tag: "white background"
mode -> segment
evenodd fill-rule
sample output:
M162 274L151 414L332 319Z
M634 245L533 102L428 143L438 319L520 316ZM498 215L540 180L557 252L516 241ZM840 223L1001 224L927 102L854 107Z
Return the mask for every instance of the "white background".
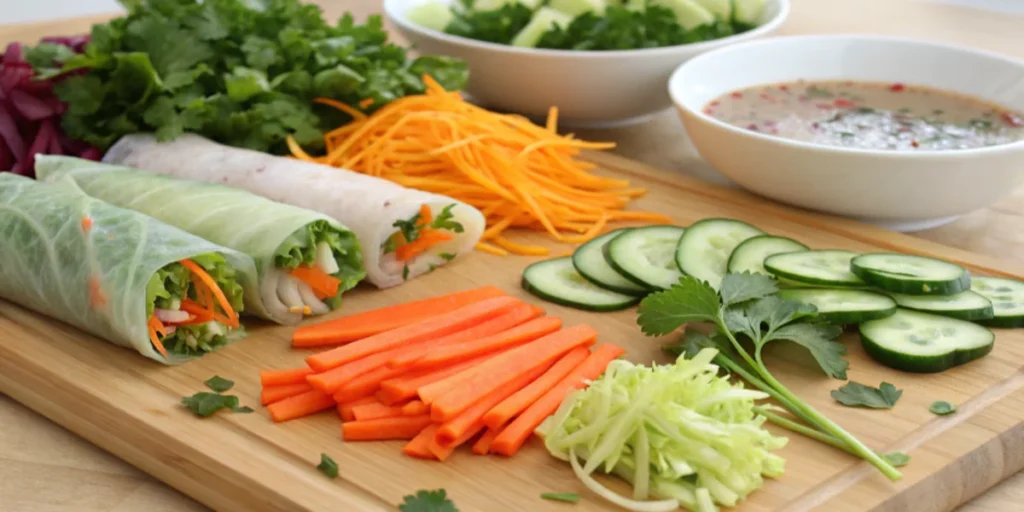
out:
M115 0L0 0L0 4L9 4L0 6L0 24L32 22L52 19L74 17L86 15L107 13L119 10L119 6ZM1011 13L1024 14L1024 0L927 0L965 5Z

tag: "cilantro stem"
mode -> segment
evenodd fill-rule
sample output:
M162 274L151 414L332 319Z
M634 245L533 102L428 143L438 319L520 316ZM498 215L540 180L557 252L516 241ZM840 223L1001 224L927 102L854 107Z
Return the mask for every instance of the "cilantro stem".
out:
M761 406L755 406L755 411L769 421L781 427L794 432L830 445L843 450L854 455L858 455L845 443L832 435L799 423L774 413Z
M848 444L855 454L873 465L880 471L893 481L899 480L903 475L898 470L840 426L809 405L802 401L778 381L774 377L763 364L759 347L754 351L757 364L754 368L768 384L788 399L801 411L822 427L824 432L832 435ZM739 342L728 332L729 339L739 348Z

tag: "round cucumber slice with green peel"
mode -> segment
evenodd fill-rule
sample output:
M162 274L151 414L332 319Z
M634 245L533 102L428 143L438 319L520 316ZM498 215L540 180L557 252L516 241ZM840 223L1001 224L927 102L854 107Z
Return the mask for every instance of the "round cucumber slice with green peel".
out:
M993 318L994 311L992 302L981 294L973 291L967 291L953 295L913 295L893 293L888 293L901 307L918 311L928 312L936 314L969 321L985 320Z
M862 323L859 328L864 349L873 359L886 366L898 370L917 373L937 373L982 357L992 350L995 338L991 331L972 322L900 308L894 315L887 318Z
M604 259L604 247L613 239L630 230L626 228L612 231L596 238L580 246L572 255L572 261L575 268L582 276L600 287L616 292L631 295L645 295L650 291L647 287L634 283L620 274Z
M764 234L762 230L741 221L729 219L713 218L699 221L690 226L679 240L675 255L676 264L683 273L707 282L717 290L728 270L728 261L735 248L747 239Z
M662 225L631 229L619 235L604 246L604 256L607 263L620 274L630 280L651 290L665 290L678 283L682 275L675 262L675 253L678 242L686 230L677 226Z
M851 271L866 282L889 292L919 295L953 295L969 290L971 281L970 276L966 269L958 265L933 258L893 253L872 253L859 256L851 260L850 265Z
M868 291L848 289L809 289L786 289L779 292L781 297L791 300L813 305L818 309L819 317L834 325L844 325L855 324L889 317L897 312L897 302L885 295Z
M991 301L993 306L993 318L981 322L988 326L1008 328L1024 327L1024 282L1006 278L990 277L976 277L972 279L971 290L982 295Z
M522 287L531 294L551 302L579 309L594 311L613 311L627 308L639 303L641 297L617 293L600 287L592 283L579 274L574 267L570 257L561 257L532 264L524 270L522 278Z
M773 255L794 252L806 251L810 249L803 244L789 238L771 235L758 235L741 242L732 252L728 261L727 268L729 273L739 273L748 272L753 273L768 274L763 264L766 258Z
M866 283L850 271L850 261L860 253L841 250L814 250L809 251L773 255L765 259L764 266L771 274L787 280L805 284L831 287L854 288L866 287Z

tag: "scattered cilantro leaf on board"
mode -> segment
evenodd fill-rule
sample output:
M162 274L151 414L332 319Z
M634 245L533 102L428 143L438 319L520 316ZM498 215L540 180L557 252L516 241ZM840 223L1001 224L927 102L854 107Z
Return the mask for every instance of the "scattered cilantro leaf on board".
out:
M332 458L325 453L321 453L321 461L317 468L320 472L333 479L339 477L339 466Z
M206 392L200 392L188 397L183 397L181 403L191 411L195 416L204 418L211 416L222 409L226 409L235 410L240 409L238 397L216 393Z
M234 386L234 382L215 375L216 376L212 377L204 382L210 389L218 393L222 393L229 390Z
M571 503L576 503L580 501L581 497L578 493L544 493L539 496L543 499L555 501L559 501Z
M719 351L713 360L717 365L735 374L770 396L803 423L797 422L772 414L765 417L783 427L831 444L867 460L893 481L902 476L888 461L870 449L848 432L801 399L775 378L765 364L762 356L764 345L777 340L790 340L808 349L820 368L831 378L845 379L848 363L844 358L847 349L835 339L842 333L842 328L820 321L814 306L782 298L776 294L778 288L764 276L746 273L726 275L718 292L708 284L690 276L685 276L669 289L649 295L640 303L637 322L645 334L652 337L668 334L688 323L704 322L712 324L716 330L711 336L688 329L681 343L665 349L677 355L692 355L704 348L714 348ZM891 398L895 388L884 396Z
M904 466L909 463L911 459L909 455L901 452L893 452L882 455L882 458L889 462L892 466L896 467L900 467Z
M430 491L420 490L414 495L405 496L403 503L399 505L400 512L459 512L455 505L448 497L444 489Z
M929 407L929 411L937 415L942 416L951 414L956 412L957 409L955 405L945 401L934 401Z
M880 409L891 409L900 397L903 391L896 388L893 384L884 382L877 388L865 385L854 381L851 381L838 389L831 392L831 397L838 402L846 406Z

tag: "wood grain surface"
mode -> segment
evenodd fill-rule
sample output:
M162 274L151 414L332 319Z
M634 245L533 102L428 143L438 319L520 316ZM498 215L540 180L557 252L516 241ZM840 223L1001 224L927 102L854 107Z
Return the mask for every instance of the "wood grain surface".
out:
M543 510L548 504L529 499L541 491L576 489L569 471L534 448L508 462L464 456L445 466L402 460L395 444L346 446L338 440L336 419L324 417L282 427L270 425L262 414L194 422L173 405L179 396L196 391L212 372L237 379L241 398L253 403L258 392L254 371L271 360L276 368L298 363L300 355L286 349L287 328L257 329L252 340L182 370L160 368L6 304L0 305L0 389L60 423L73 422L78 433L220 510L295 510L294 493L313 503L328 495L334 510L386 510L404 494L421 487L444 486L456 495L463 510ZM895 487L845 456L797 438L783 453L790 461L789 472L740 510L868 510L946 510L968 500L1024 465L1020 363L1024 338L1001 335L996 353L980 363L935 377L894 375L866 361L854 341L851 377L869 383L885 378L908 390L898 409L891 414L840 410L827 401L827 390L834 387L797 362L773 364L797 390L877 448L913 448L905 480ZM169 488L6 397L0 396L0 511L202 511L206 507ZM1021 18L909 1L797 0L785 33L880 32L957 42L1023 56L1019 43ZM642 185L655 185L657 192L642 205L676 214L681 224L714 213L752 219L765 228L798 237L814 245L865 248L875 243L899 245L958 258L963 252L841 221L808 215L790 218L793 211L764 203L741 193L710 188L607 155L598 160L634 175ZM1024 189L1004 201L920 237L985 255L971 260L1020 274L1024 264ZM584 135L620 143L615 153L662 168L716 181L722 178L695 157L674 114L666 113L644 125ZM501 261L499 283L511 291L525 259L496 260L479 254L451 269L386 294L362 291L348 303L350 313L382 303L427 295L442 289L490 281L489 266ZM602 317L565 311L567 320L597 323L607 339L624 343L634 359L656 354L651 342L638 337L627 313ZM963 510L1017 511L1024 497L1024 478L1019 475L965 506ZM0 41L33 41L41 35L78 33L95 20L80 19L0 29ZM326 485L310 469L320 451L335 451L357 477ZM499 475L522 491L481 497L474 479L486 474ZM347 9L362 13L378 10L377 1L323 1L330 16ZM962 404L960 414L938 420L927 413L927 403L937 397ZM153 436L165 436L157 449L138 449ZM588 499L586 511L601 509Z

